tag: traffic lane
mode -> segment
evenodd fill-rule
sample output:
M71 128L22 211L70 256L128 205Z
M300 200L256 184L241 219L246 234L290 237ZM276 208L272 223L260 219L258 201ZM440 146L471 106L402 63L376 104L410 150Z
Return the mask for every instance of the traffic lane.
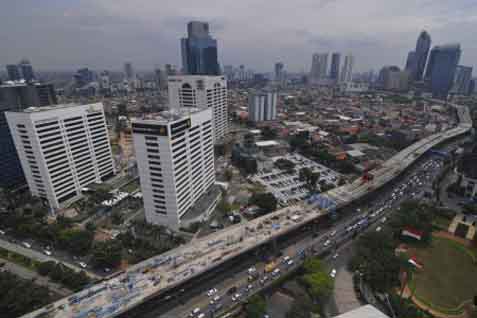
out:
M352 237L355 233L349 233L344 229L348 226L355 221L350 221L350 222L337 226L332 230L328 231L328 236L325 234L319 238L312 241L316 241L311 245L322 244L325 237L329 237L332 232L335 232L338 239L343 236L346 236L342 239L348 239ZM292 250L302 249L309 245L309 238L306 238L306 242L302 242L300 246L293 246L289 249L287 249L287 255L294 255L293 257L296 257ZM207 298L201 300L201 302L191 302L195 305L189 307L181 314L186 314L192 312L193 308L191 307L195 306L199 307L199 304L202 304L202 308L206 302ZM403 184L407 182L409 178L406 178L402 181L397 183L389 193L393 192L399 187ZM392 206L398 205L400 201L407 199L403 197L393 201ZM383 199L379 204L383 204L389 201L389 197L388 199ZM316 246L314 246L316 252L320 252L321 245L316 248ZM248 275L245 271L242 275L243 279ZM245 292L246 287L242 287L239 291ZM226 289L230 288L232 284L226 284ZM226 295L223 301L227 301L228 297ZM410 177L413 177L417 174L410 174ZM379 219L379 216L375 217L375 221ZM330 247L334 248L335 244ZM243 283L244 286L249 284ZM203 312L211 312L206 310ZM238 283L232 283L236 285Z
M0 247L5 249L22 255L29 258L36 260L40 262L44 262L51 261L57 263L61 263L64 265L77 272L85 271L87 275L93 278L97 279L102 277L95 274L85 270L75 265L58 258L51 256L46 255L42 252L13 243L7 241L2 238L0 241Z

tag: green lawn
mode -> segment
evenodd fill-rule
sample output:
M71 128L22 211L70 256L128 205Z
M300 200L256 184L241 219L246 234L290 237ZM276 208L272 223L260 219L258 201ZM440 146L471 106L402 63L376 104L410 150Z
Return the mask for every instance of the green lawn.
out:
M464 301L471 299L477 291L477 264L474 262L475 254L463 246L455 242L445 239L433 237L432 246L428 248L418 248L415 253L418 260L423 263L424 268L415 272L410 286L415 288L415 296L419 299L438 310L444 311L453 309L457 307Z

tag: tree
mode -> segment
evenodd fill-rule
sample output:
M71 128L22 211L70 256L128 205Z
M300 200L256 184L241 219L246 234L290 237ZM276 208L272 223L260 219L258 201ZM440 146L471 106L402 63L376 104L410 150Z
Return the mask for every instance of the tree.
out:
M119 241L111 240L112 241L100 242L96 243L93 248L92 253L92 257L93 263L96 268L103 268L107 267L112 268L118 266L121 260L121 246Z
M311 193L315 192L317 188L317 183L320 178L320 173L318 172L314 172L309 168L302 168L299 172L299 179L300 181L305 183L305 186L308 190Z
M271 128L267 126L262 129L261 133L264 140L268 140L275 139L277 136L277 132L276 130Z
M333 288L334 283L332 279L324 266L320 260L316 257L312 258L308 258L305 262L303 266L305 273L301 279L301 281L307 288L309 294L316 300L321 302L331 295Z
M316 305L315 307L307 295L303 295L305 297L295 298L289 310L286 314L286 318L310 318L312 317L312 313L318 311L318 309Z
M382 232L370 232L363 235L357 242L354 255L349 264L350 269L354 271L359 271L362 275L363 279L375 290L379 292L386 292L391 288L399 285L398 275L401 267L401 260L393 253L396 245L392 237L388 232L380 231Z
M390 223L394 231L396 237L400 236L402 230L408 227L423 232L423 235L421 241L426 243L430 243L432 236L432 231L433 229L432 224L435 217L433 210L430 206L414 201L407 201L403 203L393 216Z
M110 200L114 197L113 196L107 189L101 188L99 188L93 192L90 197L90 198L94 204L101 204L103 201Z
M262 296L258 295L255 295L250 298L249 302L245 305L245 310L247 314L247 318L263 318L263 317L266 313L266 304L265 300Z
M93 239L93 233L84 230L70 229L65 229L59 233L58 241L61 247L66 249L76 254L80 255L84 255L90 250Z
M277 201L275 197L270 193L254 193L250 199L249 202L250 204L257 205L262 211L265 214L273 211L276 210L277 205Z
M275 161L274 165L281 170L283 170L289 173L291 173L294 171L295 165L296 164L291 161L286 159L281 158L276 161Z

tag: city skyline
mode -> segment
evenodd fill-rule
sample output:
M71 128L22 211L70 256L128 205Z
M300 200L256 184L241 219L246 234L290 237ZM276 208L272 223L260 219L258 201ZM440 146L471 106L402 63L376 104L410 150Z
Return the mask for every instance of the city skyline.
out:
M197 19L208 22L220 46L219 59L221 65L238 65L243 64L260 72L271 72L275 60L282 60L290 73L310 69L310 55L314 52L352 52L358 62L355 68L358 72L378 68L383 65L403 65L408 51L415 42L416 34L425 29L433 36L433 43L460 42L463 49L462 64L472 66L476 65L472 59L477 53L470 34L458 30L472 27L475 23L473 16L477 9L477 5L467 4L465 10L460 10L458 5L443 1L421 4L408 0L406 4L382 3L376 4L368 0L358 6L348 0L311 2L303 0L293 4L284 2L273 8L253 3L223 3L213 6L192 4L180 7L174 4L157 4L151 1L142 0L140 6L121 1L104 1L100 3L70 1L66 3L49 0L39 9L22 4L3 10L1 35L9 45L2 53L0 61L3 65L17 63L19 58L27 56L37 70L63 70L86 66L96 69L120 69L125 61L132 61L138 70L152 69L156 65L172 64L181 65L179 38L185 34L187 22ZM269 18L258 27L252 17L266 14ZM297 11L293 16L303 15L297 22L289 13L291 4ZM23 23L24 18L32 21L31 25ZM30 26L41 23L41 27L35 29ZM45 41L45 34L50 38L56 41ZM359 22L366 18L367 24ZM85 46L95 49L84 50ZM15 41L19 36L23 41Z

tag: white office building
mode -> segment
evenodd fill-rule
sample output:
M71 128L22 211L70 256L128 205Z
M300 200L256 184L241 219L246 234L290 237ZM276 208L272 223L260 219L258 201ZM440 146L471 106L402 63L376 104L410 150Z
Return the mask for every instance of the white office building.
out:
M249 120L255 122L267 121L271 121L276 120L277 114L277 102L278 96L277 92L271 91L266 92L259 92L251 94L249 98L248 112L249 114Z
M98 182L115 173L108 133L102 103L96 103L87 105L77 105L71 104L36 108L32 107L21 111L6 112L8 123L31 194L47 200L51 208L58 209L80 197L82 188L92 183Z
M168 80L170 108L175 109L184 107L203 108L212 108L213 123L214 143L222 141L227 132L228 128L227 91L227 82L224 76L181 75L183 76L170 76Z
M133 120L132 127L134 144L138 166L146 216L146 220L150 223L164 225L173 229L178 229L181 225L181 220L211 187L215 181L212 118L212 109L180 108L160 113L141 120Z

